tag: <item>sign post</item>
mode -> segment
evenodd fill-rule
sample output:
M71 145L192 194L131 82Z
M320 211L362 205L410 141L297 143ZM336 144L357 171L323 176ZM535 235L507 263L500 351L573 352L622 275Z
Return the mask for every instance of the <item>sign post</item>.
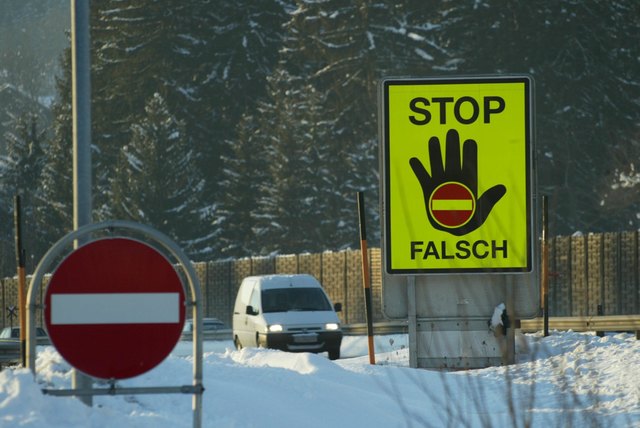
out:
M72 118L73 140L73 215L74 229L90 224L92 220L92 205L91 136L91 87L90 64L90 5L88 0L71 0L72 78ZM92 379L74 370L72 374L72 384L75 389L88 389L92 387ZM92 397L88 396L78 397L85 405L92 406Z
M384 79L380 85L382 221L383 283L383 311L388 318L408 320L418 352L416 367L477 367L501 361L501 356L492 354L499 346L492 346L494 338L488 336L487 322L496 306L502 303L510 303L509 312L519 318L534 317L539 309L535 248L533 152L533 80L527 76L480 76L413 79Z

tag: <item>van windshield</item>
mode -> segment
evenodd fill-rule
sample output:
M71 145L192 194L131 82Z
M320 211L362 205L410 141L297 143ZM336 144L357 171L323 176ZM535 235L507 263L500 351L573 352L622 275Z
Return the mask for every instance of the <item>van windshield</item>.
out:
M287 288L285 289L275 289L263 290L261 294L262 302L262 306L264 313L275 312L300 311L326 311L333 310L330 303L320 288Z

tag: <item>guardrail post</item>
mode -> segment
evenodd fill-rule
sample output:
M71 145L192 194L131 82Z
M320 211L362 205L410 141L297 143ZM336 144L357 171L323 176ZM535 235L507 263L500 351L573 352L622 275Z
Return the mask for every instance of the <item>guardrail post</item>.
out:
M604 315L603 309L603 305L602 304L598 304L597 307L597 315L600 316ZM596 331L596 335L600 337L604 337L604 331Z

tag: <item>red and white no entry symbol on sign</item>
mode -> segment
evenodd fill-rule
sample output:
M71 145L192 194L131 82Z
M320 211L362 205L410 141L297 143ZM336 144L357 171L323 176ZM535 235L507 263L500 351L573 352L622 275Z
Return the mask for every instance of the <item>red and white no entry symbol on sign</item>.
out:
M463 226L472 218L475 211L475 199L469 188L462 184L457 182L446 182L437 187L431 195L429 203L429 207L432 217L441 225L445 227L452 228Z
M75 368L91 376L104 379L122 379L139 375L158 365L173 349L180 337L185 318L185 298L183 284L171 263L155 249L141 242L126 238L111 238L94 241L79 248L66 257L54 272L45 294L45 324L52 342L61 355Z

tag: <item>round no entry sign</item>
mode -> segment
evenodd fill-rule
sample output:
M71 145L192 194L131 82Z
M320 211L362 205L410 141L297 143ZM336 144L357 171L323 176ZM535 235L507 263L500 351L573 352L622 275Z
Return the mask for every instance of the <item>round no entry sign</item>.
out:
M54 272L45 293L44 312L45 322L51 341L63 357L75 368L93 377L105 379L122 379L137 376L151 369L163 361L172 350L180 337L185 318L185 298L183 284L170 262L155 249L141 242L127 238L109 238L93 241L79 248L66 257Z
M431 196L429 208L434 219L441 225L445 227L454 228L462 226L468 222L472 217L475 211L475 199L469 188L462 184L457 182L446 182L436 188Z

